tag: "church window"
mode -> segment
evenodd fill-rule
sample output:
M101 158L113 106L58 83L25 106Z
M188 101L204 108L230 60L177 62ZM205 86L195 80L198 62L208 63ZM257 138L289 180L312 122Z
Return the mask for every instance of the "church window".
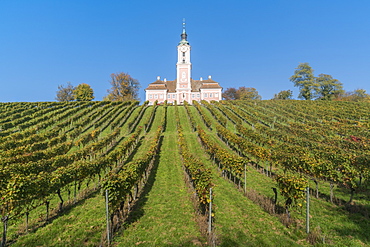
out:
M195 98L195 94L192 94L192 98Z
M160 94L159 97L161 100L163 98L163 94Z
M152 99L152 96L154 95L150 94L149 95L149 99Z
M176 97L176 95L174 93L172 97L174 100Z
M158 94L153 95L156 96L153 98L158 99Z
M215 93L215 97L219 98L218 97L218 93Z
M206 93L204 93L204 97L207 98L208 96L208 94Z
M198 98L200 98L200 94L198 92L197 97Z
M211 99L213 96L213 94L211 92L210 95Z
M185 57L185 52L183 52L183 57Z

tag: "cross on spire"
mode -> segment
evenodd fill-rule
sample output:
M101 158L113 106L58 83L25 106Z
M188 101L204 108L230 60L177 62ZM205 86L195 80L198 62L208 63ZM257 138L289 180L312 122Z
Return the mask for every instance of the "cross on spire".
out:
M183 24L182 22L183 28L183 32L181 33L186 33L186 27L185 18L183 18Z
M187 44L188 46L189 42L187 40L186 27L185 18L183 18L183 22L182 24L183 28L181 36L181 40L179 44Z

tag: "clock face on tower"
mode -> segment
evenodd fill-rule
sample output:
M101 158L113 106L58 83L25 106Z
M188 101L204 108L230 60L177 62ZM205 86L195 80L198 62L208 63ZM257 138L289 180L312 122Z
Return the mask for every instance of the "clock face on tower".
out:
M179 49L183 52L185 52L189 49L185 46L183 46Z

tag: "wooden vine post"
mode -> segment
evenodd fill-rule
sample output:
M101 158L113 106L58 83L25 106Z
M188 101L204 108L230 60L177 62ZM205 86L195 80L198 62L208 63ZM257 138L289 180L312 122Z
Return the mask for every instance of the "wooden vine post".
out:
M108 246L110 246L111 239L110 238L110 228L109 211L109 204L108 206L109 201L108 194L108 190L105 190L106 212L106 217L107 233L107 238Z
M212 188L210 188L210 196L209 201L210 199L209 206L209 214L208 229L208 233L211 234L212 230Z
M244 164L244 192L246 195L246 185L247 181L246 174L246 164Z
M6 243L7 239L6 241L7 229L8 220L9 218L7 214L6 217L5 215L2 219L3 223L3 234L2 238L1 247L5 247L6 245Z
M310 198L310 191L308 186L306 189L306 233L308 234L310 230L309 222L310 214L309 208L310 200L309 202Z

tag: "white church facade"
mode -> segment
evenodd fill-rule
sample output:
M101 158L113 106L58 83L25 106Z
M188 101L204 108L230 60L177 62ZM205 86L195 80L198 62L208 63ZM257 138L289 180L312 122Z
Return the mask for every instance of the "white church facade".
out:
M146 94L146 101L149 101L149 104L154 104L155 100L162 104L166 99L168 103L174 103L176 100L180 105L185 101L191 104L193 100L199 101L203 100L210 101L218 101L222 99L222 88L219 83L212 80L211 75L204 81L201 77L200 80L193 80L191 76L191 71L192 65L190 61L190 55L191 47L188 42L185 27L185 23L183 23L183 30L181 36L181 40L177 47L178 57L176 67L177 72L175 80L171 81L157 77L157 80L149 85L145 90Z

